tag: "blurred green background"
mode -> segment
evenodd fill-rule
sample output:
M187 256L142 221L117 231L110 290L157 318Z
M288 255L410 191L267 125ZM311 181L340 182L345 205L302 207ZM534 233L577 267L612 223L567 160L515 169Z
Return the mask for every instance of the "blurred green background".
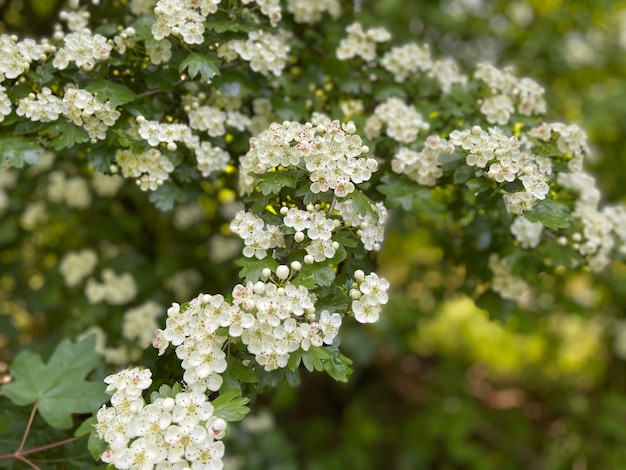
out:
M554 292L545 312L517 312L504 320L491 318L470 301L456 296L456 289L464 280L466 267L452 263L420 212L395 217L380 259L382 272L395 286L391 302L381 323L367 329L346 327L343 340L344 352L355 361L356 370L349 384L341 385L319 374L307 374L298 388L281 383L275 393L262 394L253 416L232 432L227 443L229 468L262 469L574 469L626 469L626 266L615 264L600 275L558 273L545 281ZM608 201L626 201L624 184L626 113L626 1L498 0L455 0L439 1L365 0L360 3L360 19L368 25L386 25L398 42L429 42L436 55L452 56L468 67L479 61L514 66L520 76L535 77L546 89L550 120L581 123L587 130L597 157L589 163ZM64 241L74 216L68 210L44 232L27 233L19 223L20 202L14 202L13 219L4 219L0 235L0 258L7 271L0 274L0 360L8 361L21 345L31 343L42 351L52 347L60 336L77 334L112 312L95 309L71 295L58 275L49 275L58 262L58 247L62 242L65 249L100 244L89 231L72 234L72 243ZM123 248L106 260L107 266L140 273L157 260L164 270L139 281L143 292L155 291L171 271L184 270L188 259L212 259L210 244L192 244L198 235L171 222L176 216L159 214L141 195L123 189L117 201L90 209L92 223L102 223L101 236ZM51 29L58 1L0 0L0 31L47 32ZM215 200L229 201L219 182L206 187L198 205L204 221L192 227L208 240L220 235L229 216L219 211ZM219 291L218 286L232 284L236 271L227 271L215 263L201 266L201 289ZM152 240L139 253L123 247L123 237ZM159 296L164 306L172 300L172 293L163 290ZM49 288L42 290L38 278L45 273ZM125 223L113 229L107 222L113 217ZM23 188L23 202L37 192ZM27 177L36 188L38 173ZM75 321L62 326L65 316Z

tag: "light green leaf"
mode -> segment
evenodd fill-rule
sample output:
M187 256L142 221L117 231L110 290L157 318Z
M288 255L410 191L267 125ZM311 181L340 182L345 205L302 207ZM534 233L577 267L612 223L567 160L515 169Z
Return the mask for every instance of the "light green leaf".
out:
M269 268L273 273L278 265L278 262L270 256L267 256L260 260L256 258L242 258L236 261L236 264L242 268L239 273L239 276L247 281L255 282L260 280L262 269Z
M107 80L98 80L86 87L86 90L94 94L100 102L110 101L110 105L117 106L132 102L136 97L136 95L133 91L126 87L117 83Z
M11 371L14 377L12 382L2 387L4 394L19 407L38 403L38 411L47 423L62 430L72 427L72 414L93 412L108 398L104 391L105 387L103 383L83 380L100 363L100 358L94 351L95 337L91 336L82 342L75 344L66 339L58 345L47 364L44 365L40 356L29 351L25 351L19 354L11 366Z
M565 204L561 202L549 199L547 199L537 203L533 209L524 212L523 215L526 219L532 222L540 222L546 227L552 229L561 229L569 227L571 220L570 208Z
M245 405L249 402L248 398L238 396L239 392L236 390L229 390L222 393L214 400L212 402L214 409L214 416L218 417L230 422L235 421L240 421L249 413L250 409Z
M208 56L192 52L181 63L178 69L179 73L183 73L186 68L190 78L195 78L199 73L203 81L209 81L213 77L219 73L219 69L216 64L214 59Z
M8 165L12 167L21 168L26 164L33 164L38 163L40 155L43 150L32 138L18 137L2 137L0 140L0 165Z

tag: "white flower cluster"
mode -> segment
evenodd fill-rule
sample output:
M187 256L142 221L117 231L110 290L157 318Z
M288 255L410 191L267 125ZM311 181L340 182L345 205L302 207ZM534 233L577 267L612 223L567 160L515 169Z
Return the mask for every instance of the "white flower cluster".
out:
M522 248L535 248L539 245L544 227L540 222L531 222L523 217L517 217L511 225L510 229L512 234L520 244Z
M238 338L255 357L255 361L269 371L287 366L289 355L299 349L306 351L312 346L332 345L342 323L341 315L324 310L317 314L314 305L316 297L304 287L287 284L283 286L270 281L236 285L232 292L233 300L230 304L220 295L201 294L182 308L175 303L168 311L165 330L158 331L154 346L158 348L161 355L171 343L176 349L176 353L184 370L183 379L190 389L197 392L219 389L222 383L221 373L227 369L227 361L223 348L227 337L219 333L227 331L230 338ZM280 283L291 276L294 270L281 264L273 275ZM263 274L272 276L271 271Z
M262 174L280 166L287 168L291 167L306 168L311 182L310 189L315 194L332 190L337 197L344 197L354 191L354 185L369 180L378 165L376 160L365 156L369 150L362 142L361 138L355 134L356 128L352 122L342 124L337 121L323 120L316 126L310 123L303 124L287 121L281 124L273 123L270 128L250 140L250 151L240 159L240 189L245 194L253 192L257 180L249 173Z
M149 300L134 308L128 310L124 313L122 325L122 336L126 339L135 342L139 348L144 349L151 345L154 337L154 333L158 328L157 318L161 315L163 310L162 306L151 300Z
M281 75L289 57L290 46L289 43L290 36L288 32L279 29L278 34L273 34L260 30L248 32L248 39L244 41L239 39L232 40L220 45L217 52L218 56L229 62L233 61L238 57L250 63L250 67L253 71L258 72L267 77L271 74L277 76Z
M436 135L432 135L427 137L424 143L424 148L418 152L405 147L401 147L394 156L391 163L392 170L397 173L406 175L412 180L420 184L430 186L435 185L437 180L443 173L439 159L440 154L450 154L454 152L454 146L444 139Z
M49 214L45 202L40 200L28 204L20 216L20 225L24 230L33 231L38 226L44 223L48 220Z
M5 118L7 116L12 112L11 102L6 92L6 88L0 84L0 122L2 122Z
M189 127L194 130L205 131L212 137L223 136L226 132L225 125L227 118L227 113L218 108L211 106L192 106L188 113L189 123Z
M57 50L52 65L59 70L65 70L72 62L77 66L89 71L93 69L97 62L108 59L112 49L112 45L108 43L106 38L99 34L93 34L88 28L83 30L65 35L63 38L63 46Z
M155 190L169 178L169 174L174 171L174 167L171 161L157 149L153 148L139 154L134 154L131 150L121 149L117 150L115 156L116 161L120 168L124 177L129 178L129 177L136 178L136 183L144 191L151 190Z
M62 99L55 96L49 88L45 87L38 94L31 93L26 97L19 100L16 112L19 116L24 116L32 121L50 122L56 120L62 115L68 118L77 126L84 128L92 141L105 139L108 128L114 125L121 114L109 101L101 102L88 91L71 87L66 88Z
M63 278L66 285L70 287L73 287L77 285L88 276L91 275L98 262L98 258L96 252L91 249L83 249L83 250L66 253L59 263L59 271Z
M503 299L516 300L528 289L528 286L524 280L513 275L509 266L506 261L499 258L497 254L492 253L489 258L488 264L493 274L491 289L498 293Z
M254 3L259 6L260 12L264 15L268 17L272 26L276 26L282 18L282 12L280 4L280 0L241 0L242 4L246 5Z
M125 54L128 48L133 48L137 45L136 30L132 27L127 27L114 36L113 39L115 50L121 54ZM147 46L146 51L150 57L152 55L151 53L155 48L148 48ZM160 43L171 45L168 40L164 40ZM160 49L160 45L155 49Z
M582 227L582 233L576 232L571 236L572 242L572 247L582 255L589 258L589 267L593 270L599 271L611 262L610 253L616 247L622 254L626 252L626 209L622 206L609 206L599 209L600 193L596 186L596 181L592 176L582 171L559 174L557 181L563 187L577 192L579 196L575 204L575 208L572 215L579 220ZM563 237L560 241L565 245L568 241Z
M253 214L242 210L236 214L230 225L230 230L241 237L244 241L245 246L243 252L244 256L251 258L264 259L267 255L267 250L278 247L282 247L284 243L284 237L278 226L267 224L260 218Z
M432 69L429 73L430 76L437 80L443 93L446 94L450 92L454 84L457 84L461 86L465 86L468 80L466 75L461 73L458 63L454 60L450 58L444 58L446 59L439 60L434 63Z
M528 78L518 79L513 73L511 67L501 70L486 64L478 64L474 75L476 79L483 81L489 88L491 95L483 99L480 110L485 115L488 122L503 125L507 124L511 115L515 110L515 103L519 113L526 116L546 113L546 105L543 95L545 90L534 81Z
M339 44L336 51L336 55L339 60L347 60L358 56L362 58L366 61L373 61L376 57L376 44L389 41L391 37L390 33L382 27L369 29L365 31L360 23L356 22L345 28L348 36L342 39Z
M147 120L142 116L138 116L136 120L139 125L138 134L152 146L157 146L161 143L166 143L170 151L176 150L176 142L189 142L192 138L191 130L188 125L178 123L170 124L151 120Z
M155 39L159 41L171 35L181 37L184 42L188 44L202 44L204 41L204 36L205 28L204 23L208 15L216 12L221 0L158 0L154 12L156 20L152 27L152 34Z
M82 9L77 11L69 10L61 10L58 16L61 21L65 22L69 31L73 32L77 32L83 30L88 27L90 16L89 10ZM56 25L59 27L61 25Z
M312 2L309 0L287 0L287 11L293 15L295 23L302 23L313 24L318 22L321 20L324 13L328 13L334 19L339 18L341 11L341 7L338 0L319 0Z
M343 220L346 227L357 227L357 234L360 238L366 250L371 251L379 251L384 238L385 225L387 218L387 210L382 202L377 202L373 207L374 213L367 213L363 215L356 211L352 200L344 200L337 203L336 208Z
M499 183L512 182L519 178L525 190L512 193L504 193L503 197L508 211L518 215L532 208L539 200L543 200L550 191L549 180L553 173L551 162L548 158L534 155L527 150L521 150L519 139L507 136L498 128L490 128L486 132L478 126L474 126L470 129L456 130L450 133L449 142L467 152L466 165L483 169L489 166L487 175Z
M134 15L139 16L151 13L155 6L157 0L130 0L130 10Z
M125 181L121 176L113 174L111 175L95 172L92 176L91 182L93 188L98 195L102 197L108 197L110 198L115 196Z
M382 308L388 301L388 290L390 286L389 282L383 278L378 277L377 273L371 273L366 276L362 270L357 270L354 274L355 281L350 291L350 295L352 299L352 309L355 319L361 323L373 323L378 321Z
M116 374L106 377L107 392L112 394L110 408L104 405L97 413L96 429L98 436L106 442L108 447L100 457L102 461L119 469L153 469L158 470L190 468L220 470L223 466L224 445L221 440L226 432L227 424L223 419L214 416L214 407L204 393L192 392L181 392L172 397L158 397L147 405L141 394L152 385L152 375L149 369L132 368L123 370Z
M31 61L45 61L48 54L54 51L54 47L47 42L38 43L31 39L18 40L17 36L4 34L0 34L0 84L6 79L15 79L30 69Z
M424 121L422 115L413 107L400 98L392 97L380 104L375 108L374 113L367 120L365 124L365 132L367 137L372 139L380 135L383 126L386 126L386 135L401 143L409 143L413 142L421 131L427 131L431 126Z
M197 168L205 178L211 174L211 173L223 171L228 165L230 161L230 154L225 150L208 142L201 142L199 146L195 150L195 154L197 162Z
M88 184L82 177L78 176L67 178L64 172L60 171L53 171L49 176L47 192L48 200L55 203L64 203L69 207L77 209L86 209L91 205L92 199Z
M105 302L111 305L122 305L131 301L136 297L138 289L134 277L129 273L124 273L118 276L110 269L103 269L102 276L103 283L99 283L93 278L89 278L85 287L85 294L88 300L92 304Z
M177 123L171 124L148 120L141 116L136 119L139 124L138 133L149 145L156 146L162 143L167 144L167 149L174 152L177 148L176 142L183 142L189 149L193 150L196 157L198 170L205 176L217 171L225 170L230 160L229 152L206 141L200 141L200 137L192 133L192 129L206 131L213 137L226 134L224 124L227 120L227 114L217 108L206 106L190 106L188 114L190 122L189 126ZM157 150L153 149L142 154L144 162L151 167L151 171L137 169L128 176L138 177L142 175L138 181L143 190L149 189L153 190L165 181L174 168L170 161ZM128 151L121 151L124 156L128 156Z
M564 154L571 155L571 159L568 163L568 168L573 172L578 172L582 170L584 158L591 154L587 141L587 136L585 131L579 125L568 125L557 122L555 123L544 123L530 130L528 135L545 142L555 141L558 149Z
M403 46L393 47L391 50L384 54L380 62L383 68L392 73L396 82L400 83L404 82L407 78L420 72L425 72L430 71L433 67L433 63L431 59L430 48L427 44L421 46L415 43L410 43Z

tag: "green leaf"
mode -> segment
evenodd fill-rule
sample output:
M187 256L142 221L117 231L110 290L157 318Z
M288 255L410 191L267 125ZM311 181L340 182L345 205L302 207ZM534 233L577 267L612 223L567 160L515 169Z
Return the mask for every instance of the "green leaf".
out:
M278 262L270 256L266 256L264 259L250 258L241 258L236 261L236 264L242 268L238 275L246 281L256 282L260 279L262 270L268 267L273 273L278 265Z
M164 384L160 386L158 391L153 391L150 396L151 403L153 403L159 398L175 398L177 394L182 393L183 389L180 383L176 382L173 386L169 386L168 384Z
M89 136L87 132L84 128L75 125L71 122L67 121L57 121L57 122L48 127L45 132L54 137L51 142L51 146L53 149L58 151L66 148L70 148L79 143L83 143L89 140Z
M284 187L295 188L299 179L304 175L304 172L300 170L288 170L284 171L274 171L265 173L261 175L252 174L254 177L260 180L259 186L259 190L266 196L279 193L283 186Z
M181 203L185 201L185 193L176 185L170 182L165 182L165 183L150 193L149 199L156 207L162 211L169 211L174 207L174 203L177 202Z
M528 220L532 222L540 222L546 227L552 229L561 229L569 227L571 220L570 208L565 204L561 202L549 199L547 199L537 203L532 209L523 213L523 216Z
M214 408L214 416L218 417L230 422L235 421L240 421L249 413L250 409L245 405L249 402L249 398L237 396L239 394L237 390L229 390L222 393L215 399L211 402Z
M411 209L416 195L418 184L406 178L389 174L382 177L381 180L384 184L377 186L378 191L386 196L386 204L391 207L396 207L400 206L407 211Z
M473 176L476 171L474 168L467 166L460 166L454 171L453 178L455 184L462 184L469 180Z
M92 416L84 421L76 430L74 433L74 436L77 437L85 435L91 433L94 429L94 427L97 422L96 416Z
M219 69L216 64L214 59L208 56L192 52L181 63L178 69L179 73L183 73L186 68L190 78L195 78L199 73L203 81L208 81L216 75L219 74Z
M88 439L87 448L90 454L95 461L99 461L101 456L108 448L108 444L103 440L99 438L97 433L94 429L90 434Z
M25 406L38 402L38 411L46 422L55 428L66 429L72 427L72 414L93 412L108 398L104 391L105 387L102 382L92 382L83 380L100 362L100 358L94 351L95 337L91 336L82 342L75 344L66 339L58 345L47 364L45 366L40 356L29 351L25 351L19 354L11 366L11 371L14 377L13 382L3 386L2 390L6 396L18 406Z
M136 95L133 91L126 87L117 83L107 80L98 80L86 87L86 90L95 95L99 101L104 102L108 100L112 106L117 106L132 102L136 97Z
M363 216L370 215L376 220L378 220L378 214L374 208L374 204L372 200L365 195L362 191L356 189L344 199L348 199L352 200L352 205L355 210L359 215Z
M314 370L328 373L334 379L341 382L347 382L349 376L352 372L352 361L339 352L337 348L311 346L308 351L303 351L301 356L302 362L308 371Z
M461 166L465 164L465 156L455 153L451 154L443 154L439 156L439 162L443 171L447 173L448 172Z
M242 382L247 383L256 383L259 379L257 373L251 368L246 366L239 360L234 356L229 356L227 359L228 366L227 369L234 377Z
M6 165L21 169L25 164L34 164L39 162L40 153L44 150L32 138L20 137L0 137L0 165Z

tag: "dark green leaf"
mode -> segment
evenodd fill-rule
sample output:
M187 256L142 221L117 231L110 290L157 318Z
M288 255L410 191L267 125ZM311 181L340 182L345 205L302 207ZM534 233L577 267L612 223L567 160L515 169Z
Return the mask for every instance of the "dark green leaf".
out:
M159 209L163 211L169 211L174 207L174 203L176 202L180 203L185 201L185 193L176 185L170 182L166 182L155 190L150 193L149 200Z
M304 172L300 170L288 170L284 171L274 171L268 172L262 175L252 175L260 180L259 187L262 194L266 195L277 194L284 186L294 188L297 186L297 181L303 176Z
M53 149L58 151L66 148L70 148L79 143L83 143L89 140L89 136L87 132L84 128L75 125L71 122L67 121L58 121L46 129L46 133L54 137L51 142L51 146Z
M363 216L370 215L376 220L378 219L378 214L374 208L374 204L372 200L365 195L362 191L356 189L344 199L348 199L352 200L352 205L355 210L359 215Z
M132 101L136 98L136 94L133 91L126 87L117 83L107 80L98 80L86 87L86 90L94 94L100 102L110 101L111 105L116 106L122 105Z
M219 69L216 64L216 60L211 57L193 52L181 62L178 69L179 73L183 73L186 68L190 78L194 78L199 74L204 81L208 81L216 75L219 74Z
M106 399L104 383L84 381L85 377L100 363L100 358L94 351L95 337L91 336L82 342L75 344L66 339L58 345L47 364L45 366L40 356L29 351L25 351L19 354L11 366L11 371L14 377L12 382L2 387L4 394L19 407L38 403L38 411L49 425L66 430L72 426L71 415L75 413L89 413L95 411Z

